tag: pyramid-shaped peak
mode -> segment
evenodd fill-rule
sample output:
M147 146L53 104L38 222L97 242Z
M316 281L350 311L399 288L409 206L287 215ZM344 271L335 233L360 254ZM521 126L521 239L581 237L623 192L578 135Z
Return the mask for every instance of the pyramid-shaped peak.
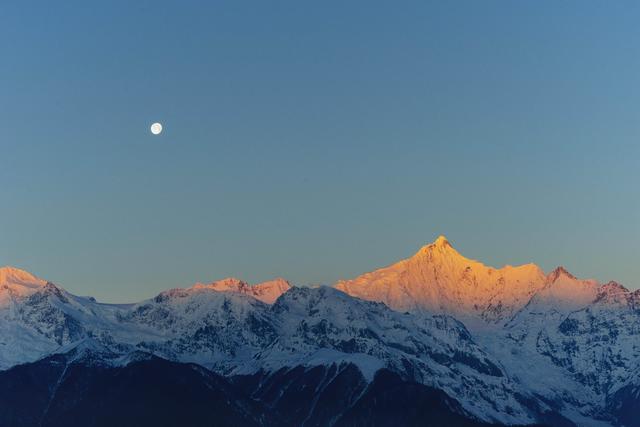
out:
M626 287L619 283L615 281L611 281L601 286L600 291L602 293L628 293L629 291Z
M419 252L433 251L433 249L446 250L454 250L450 242L444 235L440 235L436 240L422 247Z
M414 258L422 259L426 256L427 258L432 260L444 258L459 258L466 259L455 249L453 247L449 241L445 236L441 235L434 242L424 246L415 254Z
M615 281L611 281L599 287L596 302L602 303L627 305L633 299L633 295L627 288Z
M552 283L553 282L557 281L558 279L562 277L566 277L573 280L577 280L577 278L572 274L563 266L559 266L551 272L548 276L548 281Z
M448 240L444 235L440 235L434 242L433 244L436 246L442 246L449 245L450 247L450 244Z
M492 321L501 321L514 313L526 304L532 296L546 284L546 276L540 268L532 264L494 268L486 265L479 261L465 257L454 248L446 237L440 236L434 242L424 246L413 256L390 265L361 275L353 279L338 281L336 288L352 296L371 301L383 302L393 309L402 311L425 310L432 312L442 312L455 315L476 316Z

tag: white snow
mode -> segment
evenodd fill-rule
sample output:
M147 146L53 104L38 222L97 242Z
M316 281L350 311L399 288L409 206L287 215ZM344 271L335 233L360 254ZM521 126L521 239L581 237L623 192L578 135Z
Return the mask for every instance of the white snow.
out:
M337 288L353 296L369 300L383 302L392 308L402 311L426 310L435 313L445 313L462 316L474 316L493 323L504 321L527 303L532 296L545 285L546 279L543 271L532 263L516 267L508 266L498 269L486 266L480 262L468 259L459 254L442 235L433 243L422 248L413 256L389 266L350 280L341 281L336 284Z
M270 304L274 303L277 298L291 288L290 283L284 279L280 278L254 285L250 285L247 283L235 278L227 278L206 285L199 283L193 286L191 289L207 289L222 292L235 292L247 294L266 303Z
M640 292L631 292L613 281L605 285L575 277L560 267L547 275L534 264L496 269L461 256L443 236L410 258L354 279L340 282L335 287L295 288L282 278L253 285L234 278L163 292L154 298L133 304L103 305L88 297L78 297L23 270L8 267L0 268L0 370L57 353L74 354L76 358L98 354L102 363L125 364L149 354L184 362L194 362L225 375L277 370L285 367L354 364L369 382L380 368L388 368L414 380L441 389L460 402L466 410L484 420L519 424L537 422L515 396L524 395L536 400L542 408L552 409L537 396L562 404L561 413L579 425L611 425L602 415L608 398L625 385L640 385L640 312Z

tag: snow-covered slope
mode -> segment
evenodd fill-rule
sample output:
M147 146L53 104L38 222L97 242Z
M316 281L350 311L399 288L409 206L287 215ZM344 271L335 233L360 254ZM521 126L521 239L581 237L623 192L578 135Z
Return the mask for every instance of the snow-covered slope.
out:
M54 285L16 268L4 267L0 269L0 369L20 363L35 360L63 345L78 339L82 336L82 328L78 316L72 316L73 312L78 312L80 307L70 301L65 293ZM70 313L60 310L60 306L68 303Z
M475 338L483 348L501 362L514 379L530 392L548 399L561 402L565 405L565 415L577 421L579 425L591 425L595 423L594 419L615 423L611 409L621 390L627 386L639 383L638 367L640 363L640 315L637 311L640 292L631 292L614 281L600 286L595 281L578 279L560 267L550 274L548 284L519 312L500 329L491 331L477 331Z
M8 304L11 297L18 297L27 296L35 292L45 286L47 282L23 270L7 266L0 268L0 305Z
M516 267L506 266L500 269L491 268L479 262L465 258L454 249L445 237L441 236L433 243L423 247L413 256L389 266L350 280L341 281L336 284L337 288L353 296L369 300L383 302L394 309L405 311L426 310L430 312L445 313L466 319L474 317L492 323L499 323L505 321L526 304L534 294L544 286L546 279L543 271L533 263Z
M569 419L577 425L614 425L631 417L634 406L640 403L640 291L631 292L615 281L602 285L593 280L580 280L561 267L546 275L534 264L496 269L461 256L443 236L408 259L351 280L339 282L335 287L295 288L282 278L252 286L233 278L166 291L149 300L127 305L100 304L91 298L74 296L60 287L18 269L0 268L0 370L58 353L71 354L84 362L120 366L151 354L176 362L194 362L227 377L254 375L267 382L303 367L303 371L340 372L356 366L368 384L383 367L408 380L440 390L458 401L465 414L487 421L509 424L547 423L561 425Z
M510 423L532 422L536 419L528 408L519 401L517 388L505 374L498 363L477 345L463 324L446 315L414 315L396 312L382 304L356 299L332 288L294 288L282 296L272 308L278 325L279 342L260 355L258 362L272 370L284 361L289 366L299 364L321 364L338 360L356 364L370 381L376 369L384 367L401 374L405 378L441 389L460 401L466 410L488 420Z
M360 300L333 288L291 288L270 305L262 300L271 301L273 294L290 287L285 281L270 282L255 289L238 280L226 280L163 292L153 299L130 305L110 305L97 303L93 299L77 297L50 283L43 282L28 295L14 296L10 307L2 309L3 342L0 346L0 360L3 368L41 358L50 354L69 352L116 365L138 353L154 354L173 361L197 363L225 376L277 371L298 366L356 365L367 381L372 381L376 372L383 367L398 373L404 378L443 390L459 401L466 411L484 419L507 423L534 422L537 414L519 401L517 386L506 375L499 363L477 345L463 324L446 315L413 315L394 311L383 304Z
M454 316L470 327L475 341L504 366L506 372L523 390L557 404L560 412L580 425L598 425L613 422L610 408L614 407L615 396L623 394L628 402L629 390L639 389L640 373L638 369L640 352L640 292L631 292L614 281L602 286L597 281L578 279L561 266L546 275L535 265L494 269L465 258L455 251L443 236L424 248L411 258L351 280L339 282L336 287L352 295L369 300L382 302L398 310L437 312Z
M548 301L546 306L542 300L534 301L508 324L504 331L516 346L544 356L547 362L563 369L569 377L586 387L602 400L628 382L640 362L640 313L637 306L640 301L640 292L631 292L615 281L595 288L590 281L579 281L575 280L575 297L568 306L565 299ZM582 298L582 306L575 303Z
M119 315L119 326L91 334L103 344L120 351L145 351L173 360L198 363L224 375L242 375L261 371L274 372L286 367L355 364L370 382L376 371L384 367L399 373L405 378L442 389L459 400L465 409L486 419L510 423L536 421L532 411L517 400L516 387L501 370L498 363L476 345L463 324L448 316L413 315L396 312L382 304L362 301L331 288L292 288L271 305L261 302L248 293L232 291L214 291L206 287L168 291L151 300L136 305ZM132 327L139 332L133 334L129 331Z
M248 317L253 316L251 306L267 305L261 301L271 303L291 286L285 280L279 279L253 286L239 280L227 279L207 285L198 284L190 288L172 290L161 293L154 299L136 304L100 304L92 298L78 297L53 284L19 269L5 267L0 270L0 369L4 369L19 363L34 361L60 348L89 337L107 345L115 345L119 351L129 351L138 348L154 347L158 343L186 341L185 330L192 336L201 327L217 328L227 340L238 339L233 333L242 334ZM188 345L193 349L199 345L195 339ZM229 344L222 339L217 346L224 347ZM231 328L234 318L238 325L235 331ZM207 360L212 359L208 348ZM231 313L227 311L231 306L235 312ZM196 358L197 350L190 353Z

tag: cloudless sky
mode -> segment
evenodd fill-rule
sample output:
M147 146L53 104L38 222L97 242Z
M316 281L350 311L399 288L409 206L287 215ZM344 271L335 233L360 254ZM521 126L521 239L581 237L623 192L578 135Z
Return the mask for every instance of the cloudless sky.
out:
M571 1L376 2L167 1L49 2L14 1L0 3L0 265L14 265L56 282L74 293L117 303L151 297L162 290L232 276L255 282L281 275L297 284L332 283L405 258L443 233L462 254L494 266L535 262L548 271L560 263L579 276L618 280L631 288L640 287L640 6L637 2ZM148 127L156 120L165 125L161 136L152 136Z

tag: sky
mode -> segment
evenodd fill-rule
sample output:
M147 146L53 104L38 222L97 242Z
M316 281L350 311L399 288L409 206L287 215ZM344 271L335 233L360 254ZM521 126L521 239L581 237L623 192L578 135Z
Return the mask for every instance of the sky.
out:
M443 233L463 255L497 266L535 262L547 271L561 264L578 276L618 281L633 289L640 287L640 29L640 5L636 2L556 1L409 1L405 2L195 1L24 2L10 1L0 3L0 264L21 267L78 295L91 295L107 303L148 299L163 290L233 276L255 283L281 275L298 285L329 284L405 258ZM156 120L164 125L163 133L153 137L148 128Z

